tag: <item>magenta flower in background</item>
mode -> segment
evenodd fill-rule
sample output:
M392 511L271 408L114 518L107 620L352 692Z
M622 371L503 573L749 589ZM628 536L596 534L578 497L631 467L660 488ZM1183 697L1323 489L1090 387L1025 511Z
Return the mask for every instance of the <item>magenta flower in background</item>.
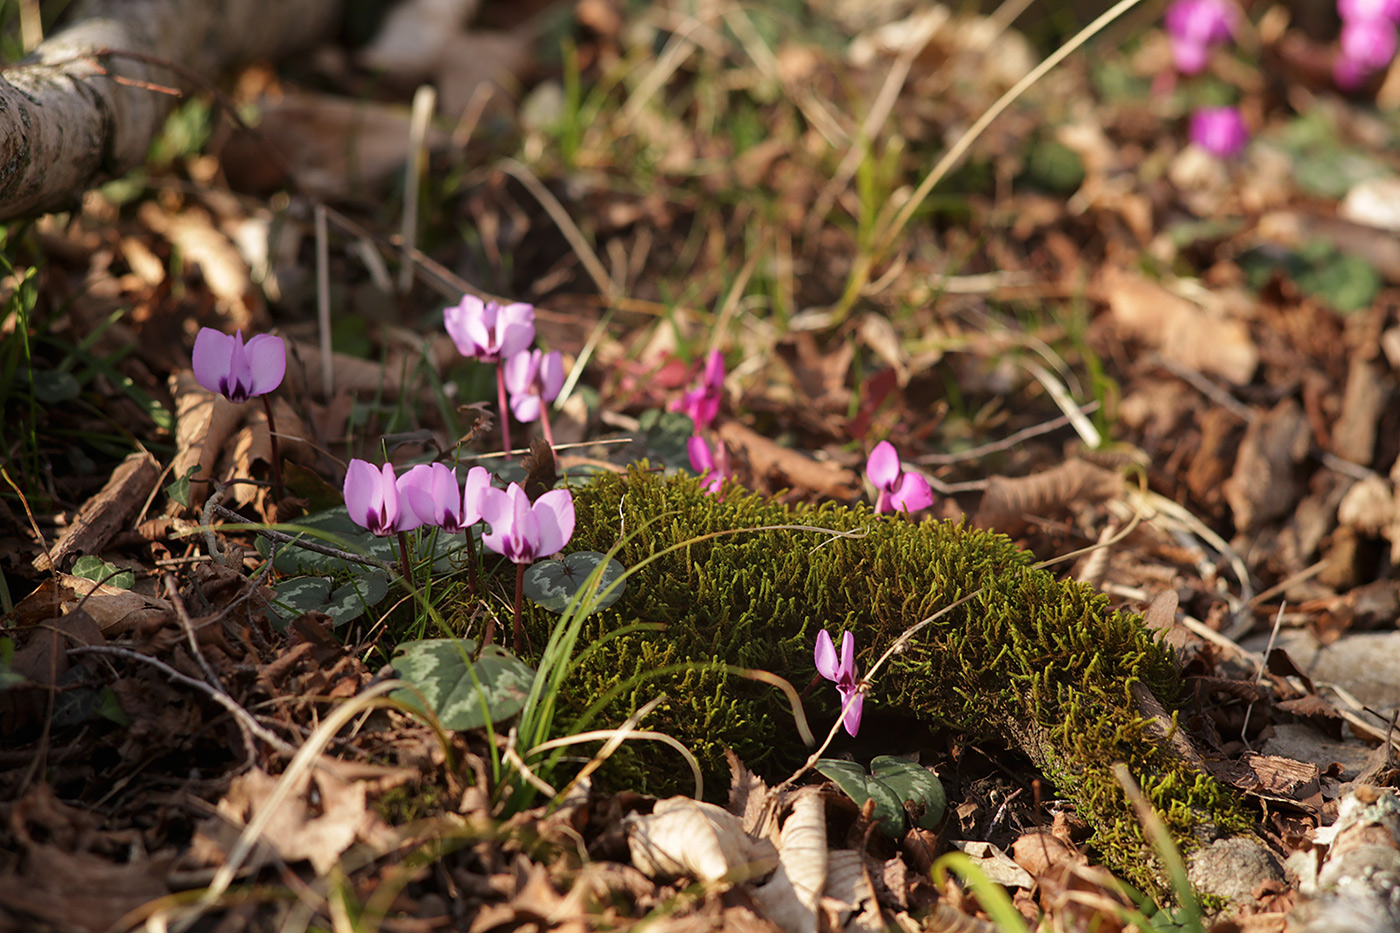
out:
M861 723L864 697L859 688L853 635L849 630L843 633L839 659L831 636L824 628L818 635L815 648L815 665L819 674L826 679L834 681L842 700L843 716L843 726L849 735L856 736Z
M1337 9L1342 21L1368 19L1387 19L1393 23L1400 22L1400 0L1338 0Z
M571 537L575 523L574 503L570 491L562 489L545 492L532 504L520 484L511 483L505 491L487 486L479 492L480 516L492 527L481 539L488 548L518 564L528 564L539 558L559 552Z
M495 301L485 301L472 295L465 295L459 304L444 310L444 327L460 352L465 356L489 363L497 363L527 348L535 337L534 306L524 303L512 303L503 305Z
M280 337L264 334L254 336L245 345L240 330L233 335L229 335L204 326L197 335L192 354L193 371L199 384L209 391L219 393L238 404L254 396L264 395L276 389L284 379L286 364L285 344Z
M1166 11L1164 22L1177 69L1185 74L1196 74L1205 67L1210 46L1232 39L1236 8L1226 0L1176 0Z
M348 465L343 488L343 493L349 515L352 520L379 536L386 536L416 528L423 524L423 520L406 500L400 485L404 479L396 478L393 466L387 463L380 468L361 459L352 459Z
M1245 148L1249 138L1248 130L1238 109L1230 106L1200 108L1193 114L1190 123L1190 141L1219 158L1228 158L1238 154Z
M687 444L689 459L692 467L696 472L701 474L703 487L707 493L714 494L719 492L729 475L728 453L722 441L717 443L718 457L712 454L710 446L702 436L695 434L688 437Z
M519 351L508 358L505 364L505 383L510 395L510 407L517 420L524 424L540 419L543 402L552 401L557 398L564 381L562 355L558 350L546 354L537 349Z
M449 533L460 533L480 520L479 504L480 490L490 485L491 474L483 467L473 467L468 473L465 491L458 485L456 471L443 463L417 464L397 480L397 486L401 495L424 524L438 527Z
M887 441L882 441L871 451L866 467L867 476L878 491L875 513L880 514L888 512L913 512L929 507L933 501L932 491L927 481L920 474L902 472L898 455L893 445Z
M725 371L723 354L716 349L708 355L700 385L695 389L686 393L670 406L671 410L681 411L691 417L695 424L697 431L709 428L717 416L720 405Z
M1365 70L1372 71L1386 67L1395 56L1397 45L1396 25L1389 19L1380 17L1344 19L1339 39L1340 56Z

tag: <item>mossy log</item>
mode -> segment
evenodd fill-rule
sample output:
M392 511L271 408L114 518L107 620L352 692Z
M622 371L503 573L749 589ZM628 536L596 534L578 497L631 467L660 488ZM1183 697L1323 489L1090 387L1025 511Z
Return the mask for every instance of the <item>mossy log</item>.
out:
M994 737L1021 748L1095 831L1092 842L1106 863L1160 900L1171 900L1164 874L1110 768L1125 761L1184 852L1252 832L1253 820L1234 795L1207 775L1173 719L1181 687L1173 658L1136 616L1112 610L1105 597L1088 586L1058 579L1003 536L951 523L876 516L865 506L787 507L731 488L721 497L706 496L689 478L664 478L635 467L626 477L608 476L576 489L577 531L570 549L607 550L622 539L619 561L632 568L661 553L631 577L622 600L585 620L578 667L565 685L565 710L595 709L586 725L615 724L660 692L668 698L644 723L687 744L704 766L710 789L725 788L724 748L770 779L783 779L808 755L780 691L727 672L726 664L772 671L802 688L814 677L813 647L818 630L853 630L862 672L912 625L972 592L977 595L918 632L871 682L866 721L877 710L908 715L976 740ZM662 794L688 790L689 774L671 750L651 743L633 743L610 765L612 780L636 790ZM836 691L822 688L809 696L807 708L829 725L838 713ZM713 533L792 523L864 534L856 538L792 529L743 531L692 541ZM540 645L555 617L537 611L531 621L533 642ZM617 630L636 622L651 626L619 635Z

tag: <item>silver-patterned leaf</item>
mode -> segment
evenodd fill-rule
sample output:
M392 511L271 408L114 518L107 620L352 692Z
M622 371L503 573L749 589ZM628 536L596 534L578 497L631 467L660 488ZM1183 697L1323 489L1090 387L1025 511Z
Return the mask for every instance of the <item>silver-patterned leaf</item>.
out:
M513 715L523 707L535 675L533 669L496 646L489 646L473 661L476 644L470 639L427 639L402 643L397 649L392 664L398 677L415 685L422 691L430 708L445 728L462 731L480 728L488 722L497 723ZM413 708L423 708L413 691L398 690L392 696Z

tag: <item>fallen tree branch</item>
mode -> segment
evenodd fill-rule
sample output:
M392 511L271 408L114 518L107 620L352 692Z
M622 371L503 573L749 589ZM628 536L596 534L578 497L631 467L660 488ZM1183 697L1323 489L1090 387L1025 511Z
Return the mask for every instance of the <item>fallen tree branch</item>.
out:
M233 65L255 58L276 58L316 41L336 26L343 0L87 0L75 10L69 26L39 45L25 60L0 72L0 221L77 206L84 192L140 165L177 99L169 91L189 92L195 75L214 78Z

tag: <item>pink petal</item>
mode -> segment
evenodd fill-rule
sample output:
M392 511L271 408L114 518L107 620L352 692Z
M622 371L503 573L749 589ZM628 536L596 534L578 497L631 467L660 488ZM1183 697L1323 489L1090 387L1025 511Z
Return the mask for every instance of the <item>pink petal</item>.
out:
M1169 41L1175 67L1182 73L1188 75L1195 75L1204 70L1209 59L1209 47L1204 43L1189 39L1185 39L1172 36Z
M900 473L900 464L898 455L893 445L887 441L882 441L871 451L866 466L867 476L877 489L887 492L893 492Z
M476 466L469 470L466 481L463 499L463 526L470 526L482 520L481 505L481 499L484 491L491 488L491 473L484 467Z
M840 687L844 712L843 725L848 734L855 738L860 728L863 710L864 697L857 688Z
M373 531L377 525L377 518L382 502L382 494L379 490L381 479L380 471L368 462L360 459L353 459L348 463L343 489L343 493L349 517L358 524Z
M691 435L687 441L687 449L691 466L697 472L702 474L715 470L715 464L709 444L699 435Z
M483 518L491 527L491 531L482 537L483 543L492 550L518 563L528 562L534 559L534 545L538 538L538 523L531 510L528 498L519 484L513 483L505 491L487 488L483 491L481 501Z
M543 400L550 401L556 399L563 386L565 376L562 363L562 353L558 351L551 351L542 358L538 378L540 389L540 395Z
M856 675L854 637L852 631L848 630L843 633L840 663L838 667L838 680L848 683L853 683Z
M286 355L285 344L282 338L268 334L259 334L248 341L246 347L246 356L251 373L251 379L248 395L253 396L266 394L276 389L283 382L286 366Z
M501 356L506 357L528 348L535 338L534 307L526 303L511 303L499 308L499 316L496 321L494 329L495 343Z
M834 681L838 679L838 665L835 647L827 630L822 629L817 636L814 657L816 669L820 675L826 679Z
M571 538L575 527L575 507L571 492L565 489L547 491L534 503L533 512L538 524L538 538L535 549L537 556L546 556L560 551Z
M444 312L444 327L462 355L471 358L480 358L483 346L489 341L482 323L484 303L473 295L465 295L458 305L446 308Z
M510 396L509 404L512 412L515 416L516 420L522 423L531 423L539 419L541 409L540 396L530 391L523 394L514 394Z
M384 499L384 513L388 527L379 533L387 536L390 532L407 531L417 528L424 523L424 518L419 515L405 499L399 496L397 480L392 464L386 463L382 468L382 488Z
M192 354L192 366L197 382L208 391L222 394L221 382L228 379L235 338L208 327L203 327L197 335Z
M504 380L508 391L513 395L528 393L532 390L539 370L541 354L539 350L523 350L506 358L504 365Z
M441 515L433 490L433 465L419 463L397 478L396 486L401 502L406 501L415 514L422 517L426 524L441 525Z
M917 512L932 505L933 499L931 487L924 477L916 473L905 473L896 492L890 498L889 503L896 512Z
M718 396L722 391L725 372L724 357L720 351L715 350L708 355L704 369L703 386L711 394Z

